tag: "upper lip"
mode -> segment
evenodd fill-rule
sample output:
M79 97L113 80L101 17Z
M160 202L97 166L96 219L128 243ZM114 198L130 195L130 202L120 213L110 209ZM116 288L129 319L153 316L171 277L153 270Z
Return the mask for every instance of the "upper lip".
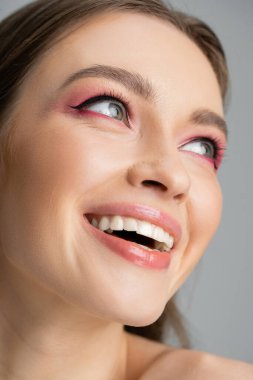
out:
M143 220L151 223L160 227L170 235L174 238L174 246L180 240L182 233L182 229L179 223L171 216L167 213L156 208L141 204L119 203L111 203L109 204L105 204L98 206L93 207L91 211L86 213L86 215L92 214L97 215L102 215L106 216L113 215L119 215L128 217L132 217L136 219Z

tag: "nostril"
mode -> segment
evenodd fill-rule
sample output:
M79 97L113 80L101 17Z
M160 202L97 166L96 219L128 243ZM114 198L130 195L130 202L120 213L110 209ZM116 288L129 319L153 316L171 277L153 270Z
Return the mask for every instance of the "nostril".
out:
M186 193L183 193L175 195L175 197L174 197L176 201L178 201L180 203L184 201L186 199L187 195Z
M145 180L141 183L145 186L148 187L154 187L159 188L163 191L166 191L167 189L167 187L161 183L157 181L151 180Z

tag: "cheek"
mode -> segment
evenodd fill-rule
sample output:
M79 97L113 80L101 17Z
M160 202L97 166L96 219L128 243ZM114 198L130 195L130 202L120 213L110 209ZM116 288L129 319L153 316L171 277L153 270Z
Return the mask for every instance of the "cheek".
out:
M206 246L214 234L219 224L221 216L222 202L222 195L219 183L216 176L208 176L204 179L200 179L194 183L190 193L190 203L189 207L191 211L189 213L189 222L190 238L200 242L200 244Z
M71 129L62 120L46 125L38 125L36 130L16 139L15 144L15 156L12 162L7 189L2 196L2 200L0 222L4 236L5 245L13 255L23 247L24 256L29 256L29 252L40 249L45 252L52 252L57 246L59 252L64 251L64 247L68 246L73 235L73 226L80 221L80 214L86 211L83 207L91 204L99 195L108 193L107 187L120 170L116 157L119 144L114 143L115 149L114 155L110 154L113 150L108 148L103 136L83 125L71 125ZM14 242L12 236L16 237Z
M60 131L52 130L49 132L39 133L30 140L28 139L18 147L18 152L15 163L12 170L12 181L15 182L15 188L21 189L20 199L44 205L53 197L56 202L73 202L81 196L93 189L97 182L103 183L108 173L113 170L113 165L117 161L110 157L103 141L79 127L77 134L61 125Z
M95 138L93 132L84 131L82 128L70 129L61 122L56 130L55 126L47 125L47 130L42 132L43 126L38 126L38 132L29 134L15 142L16 153L11 165L11 170L8 179L8 184L1 197L0 232L0 240L4 248L5 255L18 267L31 274L42 283L46 283L53 289L64 287L66 278L74 278L80 271L75 265L79 252L76 248L76 242L80 236L80 206L84 199L86 204L95 199L99 188L101 193L107 194L105 189L110 179L115 173L117 160L109 154L109 149L102 138Z
M212 175L207 175L205 178L201 177L192 184L189 196L189 202L187 208L187 214L189 237L188 245L184 254L183 263L183 271L187 275L192 271L204 253L209 243L216 231L220 221L222 205L222 195L219 183L216 176Z
M188 238L179 255L175 258L173 268L174 274L174 279L172 282L172 293L174 293L181 285L196 266L203 255L220 222L222 203L222 193L217 178L214 174L209 173L209 174L200 175L196 176L192 182L186 209L185 212L185 217L188 234Z

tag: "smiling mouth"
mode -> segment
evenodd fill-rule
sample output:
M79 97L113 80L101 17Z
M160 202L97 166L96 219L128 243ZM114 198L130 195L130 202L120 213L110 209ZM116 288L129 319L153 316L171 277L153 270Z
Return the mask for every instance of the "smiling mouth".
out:
M100 215L88 214L86 216L90 224L94 227L105 233L127 241L132 242L144 248L149 251L158 252L162 252L166 253L170 252L174 244L174 240L172 236L171 236L160 227L142 220L134 219L136 218L125 217L117 215L104 216Z

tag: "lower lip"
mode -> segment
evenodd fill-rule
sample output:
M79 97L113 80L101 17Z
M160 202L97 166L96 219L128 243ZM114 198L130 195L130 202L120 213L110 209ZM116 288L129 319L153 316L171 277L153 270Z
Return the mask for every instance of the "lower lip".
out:
M166 253L155 251L156 252L149 251L136 244L114 236L106 233L94 227L87 221L85 221L88 228L97 239L112 251L119 256L139 266L159 270L163 270L168 268L170 264L171 258L171 251Z

